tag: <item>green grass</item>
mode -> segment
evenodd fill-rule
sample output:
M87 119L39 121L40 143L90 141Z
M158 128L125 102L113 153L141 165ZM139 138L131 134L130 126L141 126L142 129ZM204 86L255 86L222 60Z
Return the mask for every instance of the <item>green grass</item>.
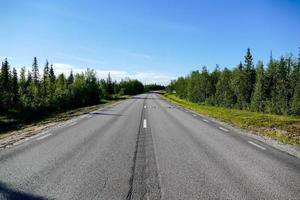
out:
M162 97L167 100L171 102L185 107L193 110L200 113L217 119L221 121L229 123L235 126L253 131L254 134L259 133L263 135L268 136L281 142L287 144L295 144L300 146L300 118L298 117L292 116L276 115L256 112L252 112L243 110L234 109L212 106L201 104L193 103L189 101L179 98L174 95L165 93Z
M20 129L21 130L28 128L31 128L48 124L55 122L64 121L69 119L89 112L100 108L117 102L123 99L125 99L129 97L127 96L122 96L117 99L113 100L103 100L100 104L89 106L72 109L67 110L55 111L42 114L38 116L29 116L31 117L26 116L24 117L20 116L16 117L11 115L1 116L0 117L0 139L17 133Z

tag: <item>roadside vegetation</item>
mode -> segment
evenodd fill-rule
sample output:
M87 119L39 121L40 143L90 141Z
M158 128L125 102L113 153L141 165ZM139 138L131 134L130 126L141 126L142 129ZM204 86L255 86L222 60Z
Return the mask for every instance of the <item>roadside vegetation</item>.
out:
M73 74L72 70L67 78L64 74L55 75L53 67L47 60L44 66L42 74L40 73L37 59L34 58L31 70L23 67L18 75L17 70L11 67L7 59L2 62L0 77L0 135L23 127L32 124L57 116L64 113L77 112L75 109L80 108L92 109L92 105L100 106L105 103L112 102L123 98L127 95L135 95L144 92L144 85L139 81L126 78L118 83L112 80L109 73L106 80L99 80L94 70L88 69L83 73Z
M197 70L185 77L180 77L172 82L166 89L167 93L165 97L170 100L179 104L195 110L199 112L232 124L255 131L279 140L285 143L296 144L300 145L300 56L296 59L292 56L281 57L279 60L274 59L271 54L269 62L266 66L259 60L255 68L254 66L253 59L249 48L247 50L244 62L232 69L225 68L222 70L217 66L211 73L204 66L201 71Z
M288 144L293 144L300 145L300 118L295 116L289 116L281 115L269 114L258 112L221 107L219 107L203 104L194 103L184 99L182 99L172 94L164 93L163 98L173 103L177 104L195 111L201 114L218 119L219 120L233 125L241 128L253 131L256 135L258 133L272 138L278 140L283 143Z
M249 48L246 53L244 62L231 69L225 67L222 71L218 66L210 73L204 66L201 71L197 70L185 77L180 77L172 82L167 88L168 93L176 92L176 96L190 101L196 103L203 103L209 105L252 111L283 115L295 115L300 116L300 56L296 59L292 56L281 57L279 60L274 59L271 54L269 62L266 66L260 61L254 67L253 59Z

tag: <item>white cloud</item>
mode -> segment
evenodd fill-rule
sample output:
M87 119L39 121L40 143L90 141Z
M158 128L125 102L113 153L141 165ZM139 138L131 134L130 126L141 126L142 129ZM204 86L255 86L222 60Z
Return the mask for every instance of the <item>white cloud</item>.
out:
M98 78L101 79L106 79L108 75L109 72L113 80L119 81L126 78L135 79L137 79L146 84L154 83L166 85L172 80L176 78L176 76L170 74L157 71L149 71L133 72L129 72L121 70L103 70L97 69L99 70L95 70ZM77 67L69 64L61 63L55 63L53 64L54 72L57 74L63 73L67 76L69 75L71 70L73 70L73 73L81 73L85 71L86 71L86 69L80 68Z

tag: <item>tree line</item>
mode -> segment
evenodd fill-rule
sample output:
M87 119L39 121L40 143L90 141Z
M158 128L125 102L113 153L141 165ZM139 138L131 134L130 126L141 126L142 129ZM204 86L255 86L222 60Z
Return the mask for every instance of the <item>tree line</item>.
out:
M297 59L291 55L287 56L283 56L279 59L274 59L271 54L268 64L265 67L262 61L258 61L254 67L253 58L250 50L248 47L245 57L244 62L231 69L227 68L220 70L219 65L210 73L205 66L200 70L192 71L187 77L180 77L169 84L166 90L170 93L174 93L179 97L193 102L238 109L269 113L288 115L286 114L300 115L300 54Z
M108 78L99 80L96 76L96 72L92 69L88 69L83 73L79 73L73 74L72 69L68 77L62 73L56 76L54 72L53 65L46 61L41 74L36 56L33 60L32 69L27 71L26 67L21 68L19 76L16 69L11 67L7 59L2 62L0 77L0 115L13 112L22 113L36 113L73 108L101 103L101 100L116 98L121 95L133 95L141 93L144 91L144 86L140 81L136 80L125 79L118 83L112 79L109 73Z

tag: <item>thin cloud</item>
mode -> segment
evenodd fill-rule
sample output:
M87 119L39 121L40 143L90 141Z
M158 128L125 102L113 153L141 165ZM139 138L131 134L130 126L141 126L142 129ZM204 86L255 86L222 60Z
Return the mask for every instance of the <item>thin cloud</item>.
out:
M137 79L144 83L145 84L150 84L154 83L166 85L170 83L171 80L176 79L176 76L167 73L156 71L149 71L131 72L120 70L99 70L101 69L95 70L95 71L99 79L106 79L108 75L109 72L113 80L120 81L123 79L128 78L133 79ZM58 74L62 73L66 75L67 76L69 75L71 70L75 73L81 73L87 70L84 68L79 68L75 66L69 64L63 63L54 63L53 65L55 73Z
M90 58L86 58L75 56L69 54L61 53L57 53L57 54L59 57L68 59L77 61L89 63L94 64L99 64L101 65L106 63L103 61Z
M116 51L122 54L126 54L124 55L136 58L140 58L148 60L154 59L152 58L154 57L148 54L137 52L127 51L129 50L123 49L113 49Z

